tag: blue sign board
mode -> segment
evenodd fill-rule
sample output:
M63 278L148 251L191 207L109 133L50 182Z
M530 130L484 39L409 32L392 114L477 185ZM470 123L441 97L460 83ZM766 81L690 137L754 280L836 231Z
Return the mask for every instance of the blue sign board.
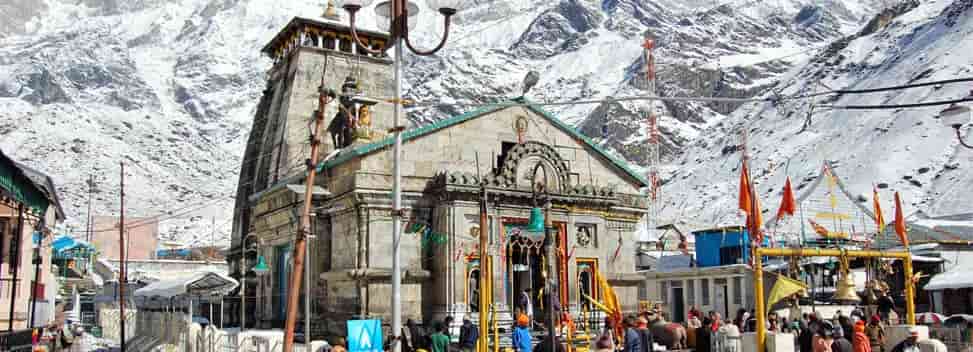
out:
M349 352L383 352L383 346L382 339L381 320L351 320L347 322L347 348Z

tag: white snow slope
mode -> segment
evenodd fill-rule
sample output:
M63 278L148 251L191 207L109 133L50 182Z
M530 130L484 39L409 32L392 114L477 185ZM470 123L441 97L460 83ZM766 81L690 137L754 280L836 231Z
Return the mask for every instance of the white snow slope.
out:
M893 191L901 192L906 216L922 211L928 217L970 212L973 195L973 151L959 146L952 129L943 125L937 116L945 106L923 108L861 111L823 108L824 105L872 105L918 103L959 99L971 93L971 84L963 83L869 94L789 101L777 107L762 103L742 107L731 116L707 130L687 148L673 166L664 189L667 220L683 223L693 228L742 223L736 208L741 154L731 148L740 144L743 129L748 129L753 171L766 219L776 213L786 175L790 176L796 188L800 189L814 180L823 161L836 162L836 172L855 195L864 195L869 209L873 184L878 187L886 219L892 221ZM839 43L792 69L775 89L783 97L824 91L829 87L836 89L866 89L973 76L973 0L939 0L913 3L916 7L893 19L889 25L873 33ZM801 131L812 104L818 104L811 114L808 129Z

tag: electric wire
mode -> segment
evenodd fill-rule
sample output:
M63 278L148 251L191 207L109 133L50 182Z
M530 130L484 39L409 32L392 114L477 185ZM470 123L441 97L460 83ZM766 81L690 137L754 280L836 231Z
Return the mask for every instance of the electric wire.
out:
M831 90L809 94L788 97L787 99L802 99L825 95L844 94L864 94L889 91L895 91L921 87L958 83L973 82L973 77L968 77L966 78L962 78L927 82L903 85L876 88L866 89L851 89Z
M839 110L877 110L900 109L948 105L967 102L973 102L973 97L967 97L965 98L950 100L919 103L899 104L866 105L820 105L821 107Z

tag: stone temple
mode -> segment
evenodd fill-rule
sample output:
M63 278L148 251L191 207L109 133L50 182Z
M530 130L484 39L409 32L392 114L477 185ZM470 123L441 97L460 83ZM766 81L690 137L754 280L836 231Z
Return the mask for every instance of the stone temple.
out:
M511 319L527 289L536 318L548 309L538 298L546 266L539 238L522 231L539 196L532 185L544 183L554 225L559 306L576 316L596 310L583 296L601 296L593 273L600 270L615 289L625 311L636 311L641 276L635 272L636 223L645 213L645 201L639 190L646 186L645 179L559 119L521 97L499 105L483 107L427 125L410 127L404 132L402 154L404 233L401 245L403 270L403 318L425 323L451 315L460 323L465 316L476 322L479 288L478 240L481 184L488 188L487 206L495 309L500 320ZM262 50L275 61L254 118L240 173L229 262L234 276L248 275L246 327L278 328L283 326L289 275L304 274L291 272L292 244L297 231L312 118L318 106L319 86L385 99L393 95L391 58L366 54L353 43L348 26L329 20L295 18ZM346 319L381 318L387 329L391 317L392 217L392 104L380 103L370 106L345 99L328 104L325 113L331 135L323 137L323 157L314 193L313 234L309 249L312 334L316 337L344 335ZM390 41L385 33L358 31L372 48L383 48ZM270 267L269 273L257 276L250 270L261 256ZM298 330L303 329L305 307L302 293Z

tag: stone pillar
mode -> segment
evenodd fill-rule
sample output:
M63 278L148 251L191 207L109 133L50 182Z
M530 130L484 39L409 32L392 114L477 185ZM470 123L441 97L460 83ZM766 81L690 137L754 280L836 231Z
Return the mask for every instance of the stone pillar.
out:
M768 352L793 352L798 350L795 345L795 335L788 333L767 333L766 348Z

